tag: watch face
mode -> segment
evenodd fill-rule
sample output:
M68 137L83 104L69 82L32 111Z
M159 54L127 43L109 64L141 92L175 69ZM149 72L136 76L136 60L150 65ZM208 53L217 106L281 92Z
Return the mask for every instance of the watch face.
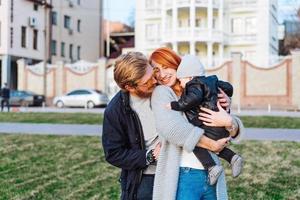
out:
M153 150L152 150L148 153L147 158L148 161L151 165L155 160L155 159L153 155Z

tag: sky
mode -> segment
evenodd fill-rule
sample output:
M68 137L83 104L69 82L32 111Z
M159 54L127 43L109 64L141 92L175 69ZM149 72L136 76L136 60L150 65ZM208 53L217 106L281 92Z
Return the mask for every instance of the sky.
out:
M278 10L279 14L278 17L279 23L282 23L284 19L290 20L296 18L293 16L291 16L291 14L295 14L298 7L299 9L300 7L300 0L278 0Z
M124 22L124 23L129 25L130 23L130 22L129 18L133 15L133 17L134 17L133 13L135 8L135 1L137 0L104 0L104 18L107 19L114 21L119 21Z
M104 17L113 21L119 21L123 22L127 24L130 24L130 19L129 21L130 16L133 16L133 13L132 13L135 8L135 1L137 0L104 0ZM279 23L282 23L284 19L292 19L291 14L291 13L295 13L296 8L300 6L300 0L278 0L278 8L279 16L278 14Z

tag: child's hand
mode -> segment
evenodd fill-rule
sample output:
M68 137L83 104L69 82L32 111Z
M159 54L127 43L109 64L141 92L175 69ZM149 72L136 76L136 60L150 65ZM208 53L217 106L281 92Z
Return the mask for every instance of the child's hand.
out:
M166 104L165 108L166 106L166 108L171 110L171 104L169 103L167 104Z

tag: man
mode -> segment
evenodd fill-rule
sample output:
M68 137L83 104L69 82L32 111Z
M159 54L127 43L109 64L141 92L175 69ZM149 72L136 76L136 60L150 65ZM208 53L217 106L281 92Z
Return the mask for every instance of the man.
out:
M4 102L6 105L9 113L10 109L9 101L10 97L10 90L7 85L7 83L5 83L4 86L4 88L2 88L1 93L1 98L2 96L1 103L1 112L3 112L4 106Z
M102 142L106 159L111 164L122 169L120 180L122 192L121 197L122 200L152 200L152 194L156 164L155 166L160 149L160 145L156 131L154 119L154 115L150 107L150 97L156 85L156 81L153 76L153 70L147 59L143 54L136 52L131 52L121 56L116 60L114 72L114 78L116 82L121 89L115 96L107 107L104 114L103 131Z

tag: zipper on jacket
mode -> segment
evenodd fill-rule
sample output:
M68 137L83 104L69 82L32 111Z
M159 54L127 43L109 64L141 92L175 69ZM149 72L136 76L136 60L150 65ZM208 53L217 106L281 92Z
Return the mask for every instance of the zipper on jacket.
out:
M145 150L145 145L144 136L141 123L136 112L134 111L133 110L133 115L137 123L139 131L140 141L140 145L142 150ZM140 185L142 177L143 174L141 169L139 173L138 182Z

